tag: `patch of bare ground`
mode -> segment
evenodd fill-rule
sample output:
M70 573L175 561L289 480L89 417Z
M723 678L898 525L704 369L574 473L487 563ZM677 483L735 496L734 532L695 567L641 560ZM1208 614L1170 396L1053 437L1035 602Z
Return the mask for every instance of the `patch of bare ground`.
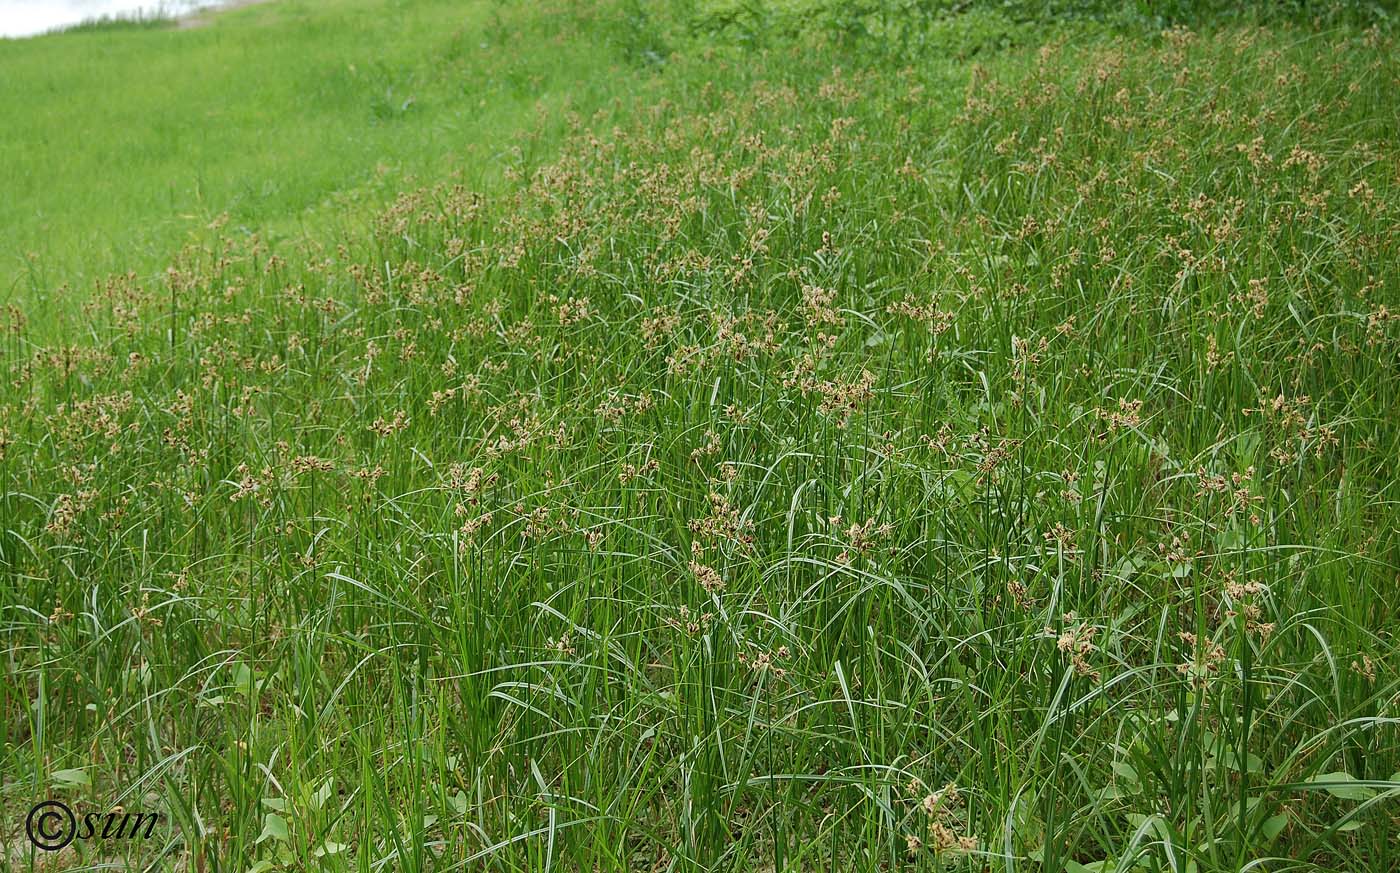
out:
M224 2L197 10L178 19L176 29L185 30L200 28L210 24L222 13L239 8L269 2L269 0L229 0L229 2Z

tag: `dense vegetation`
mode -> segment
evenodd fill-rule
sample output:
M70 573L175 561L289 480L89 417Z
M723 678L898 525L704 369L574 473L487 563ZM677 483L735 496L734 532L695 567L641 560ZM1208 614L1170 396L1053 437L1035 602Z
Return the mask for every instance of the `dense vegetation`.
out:
M1057 24L998 7L931 16L917 40L881 40L882 17L831 17L605 4L496 14L501 43L593 52L605 87L521 121L491 149L504 166L405 190L363 229L273 245L219 222L159 273L118 274L84 293L14 299L0 349L0 622L8 674L0 699L5 809L43 798L165 812L171 823L153 843L77 845L45 858L8 833L17 870L119 863L182 870L1387 870L1400 863L1395 590L1400 577L1399 55L1388 31L1351 22L1200 20L1196 29L1072 16ZM60 305L72 313L58 328L26 310ZM51 38L148 39L147 30Z

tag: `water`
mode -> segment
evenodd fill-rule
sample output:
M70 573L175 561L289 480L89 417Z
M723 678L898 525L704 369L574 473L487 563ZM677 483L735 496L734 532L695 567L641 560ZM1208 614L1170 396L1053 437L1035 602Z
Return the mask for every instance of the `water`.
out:
M102 17L133 17L158 13L178 15L199 7L217 5L209 0L0 0L0 37L19 37L28 36Z

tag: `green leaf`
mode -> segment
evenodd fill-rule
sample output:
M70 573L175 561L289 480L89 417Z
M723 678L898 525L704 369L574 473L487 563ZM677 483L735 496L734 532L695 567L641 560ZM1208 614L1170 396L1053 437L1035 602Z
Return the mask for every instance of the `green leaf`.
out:
M1217 539L1220 551L1234 551L1244 548L1246 543L1245 536L1238 530L1231 530L1222 532Z
M1363 785L1347 784L1356 782L1355 778L1345 771L1335 771L1314 776L1309 781L1315 783L1329 783L1322 786L1330 794L1341 799L1363 801L1375 796L1375 790Z
M256 694L258 690L258 684L254 672L245 664L239 661L233 668L232 692L250 697Z
M91 785L90 778L84 770L79 768L63 769L55 771L51 774L54 785L58 787L86 787Z
M311 796L310 803L313 810L320 810L333 793L334 776L328 776L315 791Z
M262 831L255 843L261 843L269 839L272 839L287 843L290 839L289 827L286 820L276 813L267 813L264 818L264 823Z
M1138 773L1131 765L1124 762L1115 761L1111 763L1111 768L1118 777L1130 783L1136 784L1140 781Z
M276 866L274 862L265 859L255 862L245 873L265 873L268 871L273 870Z
M1222 746L1214 759L1207 766L1217 764L1231 770L1238 772L1242 769L1237 750L1229 746ZM1264 769L1264 764L1261 758L1251 753L1246 753L1243 769L1251 773L1260 772Z
M1279 814L1266 819L1261 826L1261 832L1265 839L1270 842L1277 838L1284 830L1287 826L1289 821L1289 813L1285 811Z
M1173 835L1170 826L1158 815L1149 816L1138 813L1128 813L1126 817L1134 828L1140 828L1147 827L1156 838L1164 843L1172 841Z
M456 813L463 816L467 814L469 807L469 799L465 793L459 789L455 795L449 799L449 804Z
M316 857L321 857L338 854L346 850L348 845L328 840L322 846L317 848L312 854Z
M1339 832L1350 832L1359 830L1364 826L1364 822L1357 819L1353 819L1340 826L1336 830Z

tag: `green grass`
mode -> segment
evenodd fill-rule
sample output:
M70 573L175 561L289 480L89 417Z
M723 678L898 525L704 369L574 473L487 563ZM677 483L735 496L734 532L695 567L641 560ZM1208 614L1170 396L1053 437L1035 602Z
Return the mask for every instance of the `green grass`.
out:
M306 240L277 243L216 227L161 274L107 280L90 296L20 302L0 349L0 622L9 679L0 688L0 768L13 868L49 870L21 842L21 813L42 797L167 814L159 841L74 844L59 864L207 871L677 870L1314 871L1394 869L1400 777L1395 585L1400 576L1400 333L1397 260L1400 54L1383 32L1276 27L1120 34L1074 25L988 37L977 66L953 51L896 64L884 49L813 25L751 42L680 24L654 6L509 7L520 33L559 40L506 66L593 58L599 78L575 77L551 107L442 160L462 177L426 181L356 228L356 207ZM71 306L57 338L23 309ZM992 15L976 11L947 25L987 36Z
M106 274L135 270L144 277L158 273L182 243L206 237L206 225L227 214L230 229L277 239L312 233L324 239L354 228L417 178L437 179L456 171L473 187L490 184L516 132L531 130L537 104L555 114L568 100L588 112L617 87L616 65L627 61L609 33L595 33L598 42L560 37L579 25L584 12L564 10L547 17L516 5L491 2L283 1L216 14L200 28L148 27L116 33L100 28L0 43L0 117L13 120L0 127L0 161L6 168L6 194L0 205L0 291L26 300L48 299L65 283L84 291Z

